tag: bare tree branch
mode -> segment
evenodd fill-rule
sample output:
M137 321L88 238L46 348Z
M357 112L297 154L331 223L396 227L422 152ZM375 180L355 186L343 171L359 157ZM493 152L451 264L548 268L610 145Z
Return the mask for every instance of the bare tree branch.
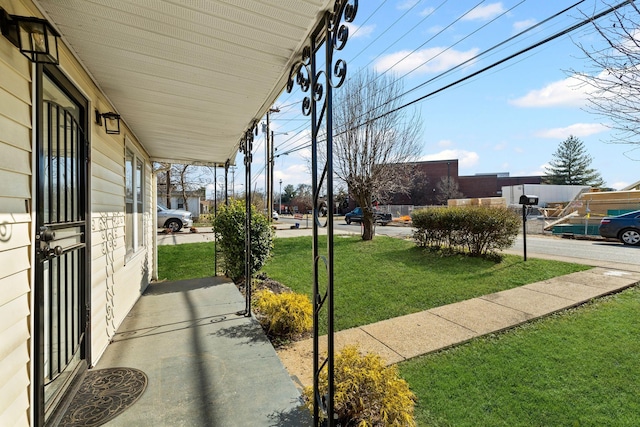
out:
M334 116L337 132L334 138L334 156L335 172L339 179L346 183L350 194L363 209L364 216L363 221L364 228L363 239L370 240L373 236L373 202L384 200L391 193L409 192L411 174L404 168L398 168L397 164L413 160L418 156L420 150L419 137L422 131L421 120L417 112L410 114L404 109L388 115L382 114L392 110L399 106L399 96L403 90L401 82L390 75L379 76L370 71L365 71L357 74L345 84L334 106Z

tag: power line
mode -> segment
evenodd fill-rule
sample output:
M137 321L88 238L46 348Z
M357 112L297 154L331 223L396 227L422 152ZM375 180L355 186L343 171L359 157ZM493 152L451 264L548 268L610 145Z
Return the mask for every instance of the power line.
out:
M451 73L456 70L463 67L468 64L475 61L500 47L545 24L579 5L587 0L580 0L572 5L550 16L542 21L531 26L522 31L468 59L412 88L399 95L379 106L378 109L396 100L403 97L412 92ZM427 62L427 61L410 71L412 72ZM402 76L402 77L406 77L410 72ZM475 34L480 28L474 32Z
M622 7L633 0L626 0L621 3L606 10L566 29L544 39L487 66L469 75L455 81L427 94L378 116L370 120L377 120L419 102L447 89L472 78L516 57L556 39L572 32L588 24L609 14Z
M338 136L361 127L366 124L380 119L415 104L435 95L447 89L451 88L494 68L508 61L576 30L613 12L635 0L626 0L580 22L529 46L503 58L464 77L404 104L368 120L363 123L340 132L333 136ZM287 155L294 152L299 151L310 146L307 142L306 144L293 148L279 155Z

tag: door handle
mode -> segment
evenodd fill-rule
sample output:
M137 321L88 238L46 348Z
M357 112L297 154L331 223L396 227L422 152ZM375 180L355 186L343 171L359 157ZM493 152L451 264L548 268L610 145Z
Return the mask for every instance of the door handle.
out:
M46 241L44 242L55 240L55 231L51 230L47 227L40 227L40 232L38 236L41 241Z
M60 246L56 246L52 249L49 249L49 251L48 255L51 257L56 256L60 256L63 252L63 248Z

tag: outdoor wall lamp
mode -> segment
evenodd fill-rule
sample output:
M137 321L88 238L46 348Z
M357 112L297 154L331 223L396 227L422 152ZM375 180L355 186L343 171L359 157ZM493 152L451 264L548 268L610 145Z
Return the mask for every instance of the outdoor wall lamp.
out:
M104 120L105 132L108 134L120 134L120 115L114 112L100 113L96 108L95 113L95 120L97 125L102 126L103 118Z
M37 63L47 63L59 65L58 48L58 39L61 35L44 19L12 15L8 14L4 9L0 8L0 26L2 34L13 44L19 49L21 53L31 61Z

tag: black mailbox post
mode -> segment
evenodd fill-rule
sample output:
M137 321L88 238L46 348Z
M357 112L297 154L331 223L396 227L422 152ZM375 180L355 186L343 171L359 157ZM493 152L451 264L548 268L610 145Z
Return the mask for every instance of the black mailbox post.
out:
M538 196L530 195L524 195L524 194L520 196L519 202L522 206L523 235L524 262L527 260L526 237L526 219L527 207L530 206L537 205L539 200Z
M519 204L528 206L537 205L539 200L538 196L530 195L521 195L519 200Z

